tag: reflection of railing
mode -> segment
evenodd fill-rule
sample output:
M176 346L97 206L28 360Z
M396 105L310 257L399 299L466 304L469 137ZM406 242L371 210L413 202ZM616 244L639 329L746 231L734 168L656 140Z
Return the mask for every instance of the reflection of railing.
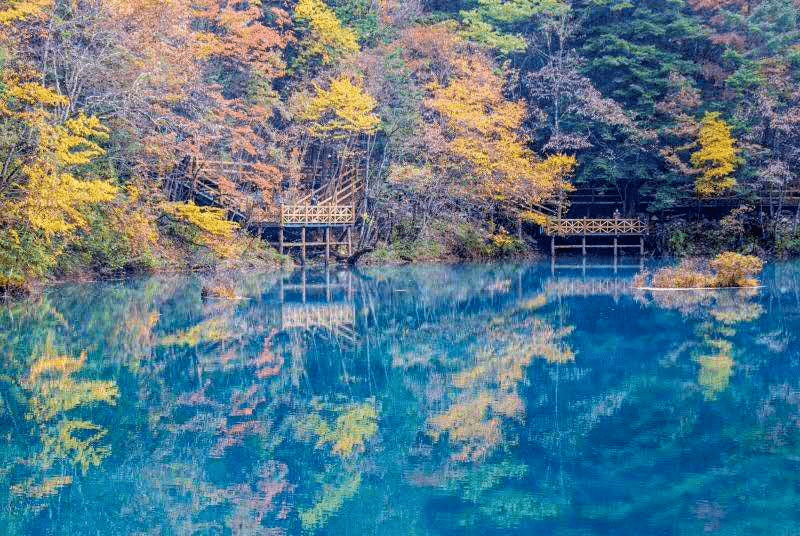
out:
M351 272L342 272L334 274L326 270L324 281L313 283L308 282L308 272L301 270L299 283L290 283L281 279L280 292L282 329L287 331L292 329L307 330L317 328L326 329L331 336L354 347L357 339L355 327L356 323L355 302L353 294L353 281Z
M547 222L546 230L548 234L557 236L592 235L638 235L647 234L648 230L647 222L637 219L627 219L619 218L597 219L582 218L580 219L552 219Z
M283 305L282 318L282 325L284 329L300 328L307 329L314 327L323 327L329 329L333 329L346 324L353 324L355 320L355 309L353 304L344 303L288 304Z
M566 297L573 296L611 296L616 298L622 295L628 295L632 293L633 289L631 280L611 278L591 278L587 279L569 278L549 279L545 284L545 291L547 295L552 296Z
M316 224L325 225L347 225L355 223L355 210L353 206L339 205L281 205L281 223L284 225L312 225Z

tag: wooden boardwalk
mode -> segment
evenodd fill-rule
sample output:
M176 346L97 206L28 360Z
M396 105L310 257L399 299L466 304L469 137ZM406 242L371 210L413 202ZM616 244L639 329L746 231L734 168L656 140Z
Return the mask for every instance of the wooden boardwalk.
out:
M589 249L612 249L615 261L621 249L631 248L637 250L640 256L645 255L644 238L649 232L648 222L638 219L616 217L608 218L564 218L537 211L543 223L542 228L545 234L550 237L551 256L555 259L557 250L579 249L585 258ZM580 243L567 243L568 239L580 239ZM586 242L589 237L593 238L592 243ZM634 238L634 242L628 241Z
M548 235L555 236L574 236L578 235L611 236L640 236L648 233L648 226L646 222L638 219L612 218L582 218L578 219L550 219L545 229Z
M309 250L323 250L327 263L335 249L345 249L348 257L353 254L353 231L357 218L357 207L364 194L365 183L358 169L352 169L315 189L277 201L265 198L263 194L249 194L245 192L264 192L263 171L254 164L238 162L207 161L187 157L166 181L165 187L171 200L192 199L203 204L222 208L227 211L229 219L239 222L245 229L263 236L277 229L277 239L269 242L282 254L299 250L301 261L305 263ZM267 193L267 197L284 198L289 194L275 188Z

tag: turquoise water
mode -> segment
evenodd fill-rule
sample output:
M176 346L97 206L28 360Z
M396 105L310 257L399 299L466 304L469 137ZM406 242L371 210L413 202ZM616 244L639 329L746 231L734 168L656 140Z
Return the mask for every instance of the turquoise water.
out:
M629 289L632 272L607 269L553 270L549 264L518 265L419 266L332 272L232 276L238 300L201 299L201 288L222 282L209 276L162 277L128 282L67 285L51 289L39 298L0 307L0 502L0 534L409 534L432 535L479 534L629 535L654 534L800 534L800 264L769 265L762 290L640 294Z

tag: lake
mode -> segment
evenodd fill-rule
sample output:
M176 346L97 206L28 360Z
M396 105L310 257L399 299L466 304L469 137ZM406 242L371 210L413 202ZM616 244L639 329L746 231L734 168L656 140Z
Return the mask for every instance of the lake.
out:
M757 290L642 292L630 288L634 270L594 267L560 268L539 264L378 267L352 271L170 276L129 281L59 285L32 299L0 306L0 457L0 531L4 534L249 534L410 535L799 534L800 523L800 264L769 265ZM231 280L240 299L203 299L201 289Z

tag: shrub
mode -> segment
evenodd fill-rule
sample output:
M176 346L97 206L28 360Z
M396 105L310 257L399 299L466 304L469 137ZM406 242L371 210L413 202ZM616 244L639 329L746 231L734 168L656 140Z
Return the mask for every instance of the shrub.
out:
M505 229L501 228L499 232L491 236L491 243L488 249L488 253L492 256L497 257L501 257L515 255L521 253L524 249L524 243L517 238L509 234Z
M652 286L658 288L705 288L714 286L714 277L704 269L701 262L695 259L686 259L676 267L663 268L656 271L652 279Z
M751 276L760 273L763 268L763 261L757 257L744 255L732 252L726 252L719 255L707 264L697 259L687 259L683 261L676 267L668 267L657 270L652 278L651 285L657 288L710 288L733 287L750 287L758 285L758 281ZM645 286L647 274L641 274L635 280L636 286Z
M484 238L479 230L467 223L457 225L453 230L451 250L456 255L461 258L479 258L486 255L486 247Z
M23 277L11 275L12 276L0 275L0 299L11 297L20 297L30 293L30 288L27 281Z
M715 279L715 286L722 287L734 287L757 286L759 282L751 276L761 273L763 266L763 261L757 257L731 252L726 252L719 255L709 263L710 268L716 272Z
M219 283L221 284L203 286L201 293L202 298L212 298L235 299L239 298L231 283Z

